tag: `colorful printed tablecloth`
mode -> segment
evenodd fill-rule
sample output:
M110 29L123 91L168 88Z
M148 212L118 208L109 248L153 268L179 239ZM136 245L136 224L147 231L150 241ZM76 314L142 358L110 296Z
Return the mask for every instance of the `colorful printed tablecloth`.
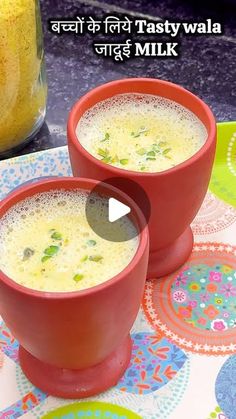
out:
M0 342L2 353L0 362L0 419L35 418L47 417L52 418L87 418L126 419L130 418L157 419L236 419L236 209L233 205L236 191L236 173L233 169L236 161L236 153L233 152L236 141L236 125L231 124L230 133L227 138L219 138L219 144L223 140L226 151L225 159L221 158L221 171L215 166L210 187L214 192L209 191L199 213L192 224L195 240L193 252L186 264L174 274L160 280L150 280L146 285L142 305L132 330L133 348L132 361L127 371L116 387L98 396L81 401L61 400L47 395L32 385L24 376L18 362L18 343L0 318ZM71 175L67 148L63 147L0 162L0 199L19 185L39 177ZM230 171L225 177L222 185L221 172Z

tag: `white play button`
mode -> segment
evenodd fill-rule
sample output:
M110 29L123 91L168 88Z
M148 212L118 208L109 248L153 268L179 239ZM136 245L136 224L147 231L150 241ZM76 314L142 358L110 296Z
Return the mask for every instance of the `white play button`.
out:
M114 222L126 215L130 213L131 211L130 207L117 200L114 198L109 198L108 205L108 216L109 222Z

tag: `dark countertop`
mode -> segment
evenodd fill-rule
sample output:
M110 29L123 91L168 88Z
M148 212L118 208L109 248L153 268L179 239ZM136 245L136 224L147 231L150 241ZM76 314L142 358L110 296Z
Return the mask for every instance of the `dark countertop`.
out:
M44 31L49 92L46 122L33 141L17 154L23 154L66 144L66 124L68 113L74 102L88 90L102 83L115 79L140 76L165 79L181 85L198 95L211 107L218 121L229 120L236 120L236 25L233 19L236 14L236 5L234 0L218 1L200 0L197 5L189 0L123 0L122 4L119 0L41 0ZM100 17L113 12L139 18L143 14L148 15L150 20L158 17L172 21L201 20L208 18L224 24L224 34L220 36L194 36L186 37L181 40L181 55L178 59L142 58L131 59L123 63L115 63L111 60L95 56L91 44L96 39L89 34L79 38L69 34L64 37L57 37L48 31L47 19L57 17L71 17L77 14L90 14ZM156 42L160 41L157 36Z

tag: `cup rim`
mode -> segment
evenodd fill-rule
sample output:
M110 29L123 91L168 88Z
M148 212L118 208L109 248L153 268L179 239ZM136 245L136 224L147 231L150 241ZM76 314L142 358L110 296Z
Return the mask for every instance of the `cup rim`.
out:
M75 148L87 159L92 163L102 169L108 169L117 177L122 176L124 177L130 174L134 177L145 177L154 178L164 176L170 173L174 174L194 163L206 153L207 153L210 148L215 141L216 129L216 124L214 116L211 110L207 104L197 96L188 90L177 84L164 80L153 78L147 78L125 78L111 81L98 86L89 91L76 102L70 111L67 123L68 144L71 141ZM76 134L76 128L79 120L77 117L77 113L79 109L87 100L101 91L110 87L120 85L126 85L130 83L145 83L149 84L156 83L173 88L181 94L187 95L196 101L204 111L209 123L209 131L205 142L201 148L197 152L187 159L171 168L158 172L141 172L132 170L122 169L105 163L95 157L91 154L83 147ZM122 90L121 92L117 94L122 94Z
M0 213L4 212L0 217L0 219L16 204L21 201L21 199L17 200L14 204L9 206L12 200L22 196L22 201L27 198L23 195L30 191L35 191L26 197L29 197L41 192L47 192L40 189L45 185L53 185L51 190L66 189L65 184L76 186L70 190L80 189L85 190L89 190L92 188L85 188L88 184L94 187L98 184L102 184L107 190L113 191L128 202L131 207L137 221L139 230L139 243L136 252L130 262L121 272L109 279L95 286L83 290L59 292L51 292L37 290L29 288L17 283L7 275L0 269L0 281L2 281L13 290L25 295L37 298L58 300L63 299L69 299L87 297L108 289L112 286L119 282L136 267L140 259L149 245L149 236L148 227L143 214L141 210L135 202L125 193L112 185L92 179L76 177L61 177L52 179L42 180L28 185L23 185L6 196L0 203ZM6 211L3 210L6 206L8 207ZM80 187L84 185L84 188Z

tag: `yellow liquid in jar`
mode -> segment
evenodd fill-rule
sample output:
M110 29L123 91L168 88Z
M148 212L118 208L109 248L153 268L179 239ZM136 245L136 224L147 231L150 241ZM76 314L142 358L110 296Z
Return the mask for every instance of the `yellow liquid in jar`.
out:
M113 277L124 269L130 262L136 253L139 241L138 236L124 242L113 242L103 239L92 231L87 221L85 211L85 205L88 192L78 191L65 192L55 191L36 195L16 205L1 219L0 232L0 269L14 281L26 287L40 291L57 292L77 291L89 288L102 283ZM133 234L135 227L127 217L123 217L123 221L117 225L117 234L127 239L131 230ZM98 197L94 204L94 214L99 223L100 215L104 210L104 198ZM109 229L110 222L103 227Z
M77 134L78 140L87 151L95 157L103 162L125 170L129 170L145 172L159 172L171 168L193 156L205 143L207 136L206 128L198 118L190 111L175 102L158 96L131 93L119 95L98 103L83 115L77 126Z
M40 23L36 21L37 19L36 5L35 0L1 0L0 3L0 153L15 147L26 139L31 133L34 126L41 116L42 119L45 111L47 91L45 83L41 80L42 52L37 44L41 39L41 34L36 32L40 30Z

